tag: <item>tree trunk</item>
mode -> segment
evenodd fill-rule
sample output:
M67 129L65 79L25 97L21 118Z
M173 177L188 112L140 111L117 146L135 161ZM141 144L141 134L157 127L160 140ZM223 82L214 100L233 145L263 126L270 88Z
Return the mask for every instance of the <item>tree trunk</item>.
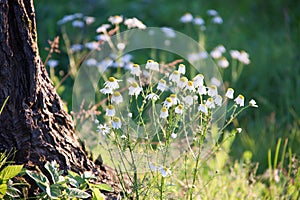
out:
M102 181L113 185L115 181L109 180L111 176L104 170L107 168L96 166L87 156L81 146L75 133L71 117L63 108L61 99L56 92L39 55L37 43L37 36L33 0L0 0L0 103L0 107L8 96L10 97L0 117L0 151L2 152L11 150L16 151L14 161L19 164L23 164L28 168L35 165L42 169L46 161L56 160L65 171L69 169L76 172L81 172L89 170L93 170L98 175Z

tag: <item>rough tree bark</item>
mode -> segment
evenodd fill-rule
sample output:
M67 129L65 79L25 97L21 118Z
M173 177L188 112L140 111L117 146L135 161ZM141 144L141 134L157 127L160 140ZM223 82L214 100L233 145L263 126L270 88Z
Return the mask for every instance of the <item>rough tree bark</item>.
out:
M6 98L10 97L0 117L0 152L16 150L15 158L15 162L25 164L25 168L35 165L42 169L46 161L56 160L64 170L70 169L76 172L81 172L89 170L93 170L100 178L102 182L106 182L117 188L111 174L107 172L107 168L96 166L87 156L80 144L74 130L71 117L64 111L60 97L58 96L48 75L46 70L41 61L37 44L37 36L33 0L0 0L0 103L1 106Z

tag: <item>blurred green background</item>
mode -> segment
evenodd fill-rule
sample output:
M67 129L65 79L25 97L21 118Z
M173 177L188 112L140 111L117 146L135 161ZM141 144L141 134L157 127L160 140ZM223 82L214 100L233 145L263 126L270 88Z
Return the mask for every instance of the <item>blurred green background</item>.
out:
M252 97L257 100L260 109L248 110L241 115L235 123L244 129L243 133L237 137L231 150L232 159L238 159L242 157L244 151L249 150L253 153L253 162L260 162L260 172L267 168L267 153L269 148L274 152L278 138L288 138L289 147L293 153L300 155L300 35L300 1L294 0L255 1L251 0L236 1L232 0L199 0L195 1L189 0L176 1L166 0L141 0L137 1L121 0L87 0L83 1L75 0L53 1L40 0L35 2L40 51L42 58L46 59L47 53L44 48L48 46L47 40L61 34L56 23L65 15L81 12L85 15L96 17L96 21L91 28L93 35L96 27L107 22L107 18L112 15L122 15L126 17L136 17L144 22L148 26L167 26L188 34L192 37L196 38L196 33L186 31L186 26L179 22L180 17L187 12L204 17L208 9L216 9L225 22L211 31L206 39L206 48L210 50L221 43L228 49L244 49L250 54L251 64L246 66L240 78L235 86L237 93L241 92L248 98ZM69 96L65 94L61 95L66 102L71 101ZM63 54L53 57L67 56ZM66 59L66 69L68 64Z

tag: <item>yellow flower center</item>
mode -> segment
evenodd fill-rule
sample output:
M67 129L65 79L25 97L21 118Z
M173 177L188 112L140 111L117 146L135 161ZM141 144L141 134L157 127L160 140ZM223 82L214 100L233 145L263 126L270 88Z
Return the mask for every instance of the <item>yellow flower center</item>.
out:
M138 68L139 68L139 65L137 64L133 64L133 67Z
M172 103L172 99L169 97L165 99L167 100L166 101L170 103Z
M160 110L163 112L167 112L167 108L164 107Z
M138 86L139 85L135 82L134 81L131 85L132 87L137 88Z
M120 122L120 118L117 117L113 117L113 121L116 122Z
M109 77L108 81L109 79L109 82L114 82L116 79L113 77Z
M171 94L170 97L172 98L176 98L176 95L175 94Z
M112 105L108 105L108 109L111 110L115 109L114 108L114 106Z
M192 81L188 81L187 85L188 83L188 86L192 87L193 86L193 82Z
M113 95L117 97L121 96L120 92L116 91L116 93L115 91Z

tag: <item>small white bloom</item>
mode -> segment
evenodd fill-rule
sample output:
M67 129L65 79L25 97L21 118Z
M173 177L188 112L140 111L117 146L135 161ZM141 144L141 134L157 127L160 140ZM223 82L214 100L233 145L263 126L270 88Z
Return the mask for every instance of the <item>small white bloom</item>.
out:
M110 16L108 19L108 21L112 24L120 24L123 20L123 16L116 15L114 16Z
M110 128L105 124L99 124L101 125L97 126L97 132L103 135L106 135L110 133Z
M83 45L81 44L74 44L72 45L71 45L70 49L72 53L74 53L82 50L83 49Z
M109 24L102 24L101 26L96 29L97 34L98 33L102 33L108 31L106 30L112 26Z
M122 51L123 50L125 49L126 45L127 44L120 42L122 43L118 43L117 46L118 50Z
M130 118L132 118L133 114L131 112L126 115Z
M115 103L118 104L123 102L123 98L120 92L116 91L116 93L115 91L111 97L111 103Z
M199 17L195 17L193 21L194 24L199 25L201 26L205 24L205 22L203 18Z
M95 119L94 122L95 124L99 124L99 120L97 119Z
M133 64L133 66L131 68L131 72L130 73L136 76L139 76L141 73L142 72L139 65L137 64Z
M59 61L58 60L50 59L49 59L47 63L48 66L52 68L55 68L59 63Z
M219 106L223 105L222 104L222 96L221 95L217 95L214 100L215 104Z
M180 22L184 23L188 23L193 21L193 16L189 13L184 14L180 19Z
M177 105L179 102L180 104L180 102L176 95L174 94L170 94L170 98L172 99L172 103L173 105Z
M165 107L164 107L161 109L160 118L162 118L164 119L168 117L168 109Z
M215 59L217 59L221 58L222 54L222 53L218 48L214 48L210 53L210 55Z
M178 83L180 79L180 73L176 70L174 71L173 72L169 77L169 80L175 82L173 83Z
M95 41L93 41L91 42L85 43L85 47L91 50L99 50L100 43Z
M112 88L111 88L107 86L103 87L105 88L100 89L100 92L104 94L112 94L113 92Z
M151 93L147 95L146 98L146 99L155 101L159 99L159 96L158 95L154 93Z
M223 68L227 68L229 65L229 64L228 60L224 57L222 57L218 62L219 67Z
M107 41L107 36L104 35L104 34L100 34L98 35L94 38L98 41Z
M98 63L96 59L92 58L90 58L85 61L85 62L87 66L97 66Z
M156 62L152 60L148 60L145 67L147 69L155 71L159 71L159 64Z
M108 87L114 90L114 89L118 89L119 87L118 81L119 83L121 80L116 79L113 77L109 77L108 82L107 80L104 84L105 87Z
M188 81L185 89L191 91L189 92L194 92L195 90L194 84L193 81Z
M234 89L232 88L228 88L226 93L225 96L226 97L230 99L233 99L234 98L233 94L234 96Z
M84 23L83 21L79 20L75 20L72 22L72 26L75 27L79 28L83 28L85 24Z
M186 70L186 68L184 64L180 64L178 68L178 72L181 74L185 74Z
M183 89L185 88L188 82L188 79L185 77L181 77L179 81L177 83L178 88Z
M183 114L183 105L179 104L180 105L176 106L175 111L175 113L179 114Z
M239 61L246 65L248 65L250 63L249 54L247 52L243 51L242 52L241 50L240 55L238 58Z
M160 172L162 177L167 177L171 175L172 175L172 173L169 168L159 167L158 171Z
M214 98L208 98L205 104L207 107L208 108L210 109L215 108L215 103L213 99Z
M175 38L176 37L176 33L175 32L172 28L166 27L162 27L161 29L165 34L167 37L171 38Z
M204 104L200 104L198 109L199 111L204 113L204 114L208 115L208 109L206 105Z
M166 81L162 79L158 82L157 89L158 90L159 90L163 92L164 91L168 90L168 86L166 85Z
M239 105L241 107L245 106L244 105L244 99L245 99L243 95L239 94L238 97L237 96L234 100L238 106Z
M204 78L203 74L200 74L196 75L193 79L195 89L196 88L200 87L198 86L203 86L204 82Z
M110 105L106 108L106 116L111 117L113 117L114 116L116 111L115 110L114 106Z
M225 53L226 52L226 48L222 45L219 45L215 48L218 49L221 53Z
M188 95L184 97L183 100L185 104L189 106L193 105L194 101L194 98L190 95Z
M168 97L167 97L163 103L163 106L167 108L169 108L173 105L172 98Z
M123 134L119 137L122 139L126 139L127 138L126 135Z
M128 29L135 28L142 29L146 29L146 27L141 21L136 18L128 18L130 19L126 19L124 22L124 23L127 27Z
M85 22L88 26L89 25L95 22L95 17L87 16L85 17L84 18Z
M240 52L237 50L230 50L230 54L233 59L238 59L240 56Z
M122 123L120 119L121 118L115 117L113 117L112 123L112 127L115 129L119 129L120 127L121 129Z
M240 133L242 132L242 128L236 128L237 132Z
M140 93L142 90L142 88L135 82L134 82L130 85L129 90L129 94L130 96L135 95L137 97Z
M176 139L177 138L177 134L175 133L173 133L169 136L171 136L171 138Z
M201 84L198 88L198 93L201 95L206 95L207 93L206 87L202 85Z
M218 24L222 24L223 23L223 19L219 16L215 16L214 18L213 16L212 23Z
M209 9L208 11L207 9L207 14L211 16L215 16L219 13L217 11L213 9Z
M212 97L216 96L217 95L218 95L217 87L215 85L211 85L208 89L208 95Z
M249 104L252 108L253 107L257 108L259 106L255 103L257 102L253 99L252 98L249 102Z

